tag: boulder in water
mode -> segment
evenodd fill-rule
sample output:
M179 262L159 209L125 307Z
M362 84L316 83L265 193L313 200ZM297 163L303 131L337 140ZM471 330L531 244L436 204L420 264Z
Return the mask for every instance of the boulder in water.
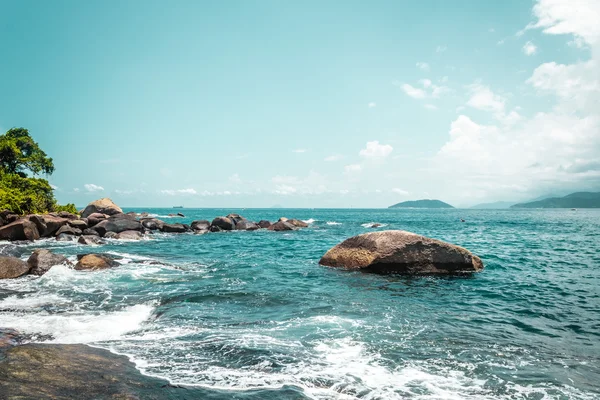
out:
M140 240L143 238L143 234L141 233L142 232L129 230L130 231L125 231L118 233L116 237L114 238L121 240Z
M261 228L268 228L272 225L270 221L266 220L260 220L257 225Z
M112 216L106 220L102 221L93 227L101 236L105 236L107 232L111 232L118 233L129 230L143 231L142 224L134 219L130 219L123 214L118 215Z
M236 224L235 229L238 230L246 230L251 231L256 230L260 228L257 224L251 221L245 220L241 220Z
M286 220L281 220L271 225L270 225L268 229L274 231L288 231L297 229L293 224L289 223L286 218Z
M82 231L88 227L87 219L79 219L75 220L70 220L68 223L69 226L82 230Z
M99 223L100 222L108 218L108 216L104 214L100 213L93 213L88 216L87 217L88 227L92 227Z
M75 270L98 270L111 268L121 265L116 261L107 255L101 254L87 254L85 255L78 256L79 261L75 266Z
M168 224L164 223L162 227L161 231L168 233L183 233L187 231L186 225L178 223L172 224Z
M309 224L301 220L295 219L289 219L285 222L287 222L291 224L296 227L303 228L308 227L309 225Z
M29 264L16 257L0 256L0 279L11 279L19 277L23 275L27 274L30 268Z
M56 241L74 241L76 236L71 234L66 233L62 233L56 236Z
M11 240L9 241L24 240L33 241L39 239L40 235L38 230L36 224L26 219L21 219L0 227L0 240Z
M102 244L105 242L97 235L93 235L83 234L83 235L79 237L78 242L79 244L90 245Z
M483 267L482 261L467 250L458 246L405 231L392 230L362 234L348 239L329 250L321 259L319 263L326 266L388 274L461 274L481 271Z
M53 266L62 264L67 265L71 265L71 262L64 256L52 253L49 249L36 249L29 258L27 262L30 267L29 273L40 276L46 273Z
M145 218L140 221L142 225L145 229L154 230L161 230L164 224L165 223L161 220L153 218Z
M61 234L66 234L78 236L82 234L82 230L71 226L69 225L63 225L56 233L57 236Z
M210 226L211 225L209 221L205 220L196 220L191 223L191 229L195 231L198 230L208 230Z
M211 226L215 226L221 228L221 230L233 230L235 227L235 222L231 219L227 217L217 217L212 221Z
M118 214L122 213L122 209L115 204L111 199L107 198L101 198L103 199L96 200L88 204L84 210L81 216L85 218L95 213L100 213L110 215Z

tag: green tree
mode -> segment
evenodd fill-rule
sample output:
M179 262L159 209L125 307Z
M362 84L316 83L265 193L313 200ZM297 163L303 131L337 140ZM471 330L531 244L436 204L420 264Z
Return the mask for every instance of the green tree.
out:
M27 170L35 175L42 173L50 175L54 172L54 167L52 158L48 157L44 151L39 146L31 137L28 130L24 128L13 128L7 131L5 135L0 136L0 168L10 174L16 173L23 177L27 177Z

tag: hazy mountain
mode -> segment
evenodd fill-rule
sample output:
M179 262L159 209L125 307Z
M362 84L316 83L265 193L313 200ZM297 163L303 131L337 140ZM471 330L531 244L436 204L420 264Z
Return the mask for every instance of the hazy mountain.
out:
M469 208L476 209L507 209L516 203L515 202L499 201L497 201L497 202L485 203L478 204L474 206L473 206Z
M535 201L524 203L515 204L510 208L600 208L600 192L576 192L563 197L559 197L547 198L543 200Z
M454 207L446 203L439 200L423 199L422 200L408 201L401 202L396 204L387 208L454 208Z

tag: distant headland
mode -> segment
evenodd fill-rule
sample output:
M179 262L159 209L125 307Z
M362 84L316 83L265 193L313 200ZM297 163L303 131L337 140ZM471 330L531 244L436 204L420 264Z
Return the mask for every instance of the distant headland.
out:
M431 199L421 199L423 200L406 201L398 203L388 207L389 208L447 208L455 208L449 204L439 200Z
M542 200L516 204L511 206L510 208L600 208L600 192L577 192L561 197L557 197L547 198Z

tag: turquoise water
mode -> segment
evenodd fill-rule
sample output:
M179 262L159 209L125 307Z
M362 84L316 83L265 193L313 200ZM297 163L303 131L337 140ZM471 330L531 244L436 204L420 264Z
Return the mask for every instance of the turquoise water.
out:
M77 272L59 265L42 277L0 281L0 324L32 334L33 342L87 343L130 356L144 373L169 379L173 383L197 385L205 389L206 398L346 399L600 399L600 210L295 210L276 209L254 210L182 209L186 217L167 220L188 222L238 212L250 219L276 219L282 216L312 221L309 228L292 232L233 232L192 235L158 234L143 242L112 242L92 250L122 256L123 267L99 272ZM402 229L462 245L481 257L487 268L473 277L451 278L381 276L336 270L317 265L323 252L349 236L374 230L362 225L372 222L383 223L382 229ZM71 256L91 250L87 247L44 240L21 249L25 259L34 247L47 247ZM146 211L164 216L173 209L151 209Z

